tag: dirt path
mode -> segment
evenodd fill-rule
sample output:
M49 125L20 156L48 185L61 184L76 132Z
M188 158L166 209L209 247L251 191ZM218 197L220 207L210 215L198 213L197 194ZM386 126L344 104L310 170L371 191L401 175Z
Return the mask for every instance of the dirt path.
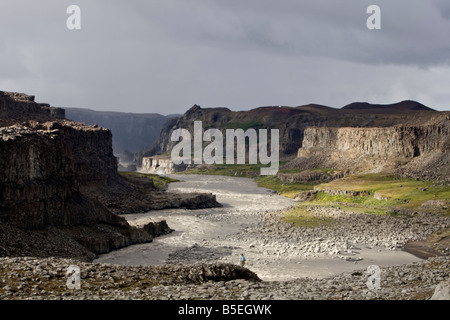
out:
M211 192L217 195L217 199L225 207L199 210L163 210L125 216L131 225L141 225L149 221L165 219L174 232L154 239L152 243L131 246L101 256L93 262L127 265L155 265L169 263L187 263L199 261L219 261L239 264L239 254L243 252L247 259L246 267L255 272L264 280L289 280L302 277L322 278L327 276L357 269L364 269L373 264L380 266L398 265L421 260L407 252L387 250L356 244L347 254L348 258L319 254L301 255L296 250L282 251L277 242L266 243L262 242L254 243L246 235L260 223L262 214L266 211L273 211L287 208L295 204L293 200L279 196L269 190L257 187L256 183L250 179L218 176L188 175L177 175L176 178L182 181L170 185L169 191L180 192Z

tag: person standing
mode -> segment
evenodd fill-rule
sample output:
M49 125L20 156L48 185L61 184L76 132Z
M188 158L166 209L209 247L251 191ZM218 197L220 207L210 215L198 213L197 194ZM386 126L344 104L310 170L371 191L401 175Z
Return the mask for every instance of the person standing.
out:
M243 268L244 267L246 260L245 256L243 256L245 255L241 253L240 256L240 264Z

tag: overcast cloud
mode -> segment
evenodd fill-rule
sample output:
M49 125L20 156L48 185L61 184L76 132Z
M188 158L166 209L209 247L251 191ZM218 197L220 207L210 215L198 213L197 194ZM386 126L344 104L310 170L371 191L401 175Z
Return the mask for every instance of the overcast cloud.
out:
M355 101L366 101L374 103L392 103L408 99L417 101L439 110L450 110L450 1L446 0L305 0L130 0L126 1L112 0L2 0L0 4L0 90L23 92L35 95L37 101L61 107L82 107L100 110L166 114L183 113L195 103L205 107L228 107L233 110L244 110L267 105L283 105L294 106L311 103L340 107ZM373 3L381 7L381 30L370 30L366 27L367 7ZM67 7L76 3L81 9L81 30L66 29Z

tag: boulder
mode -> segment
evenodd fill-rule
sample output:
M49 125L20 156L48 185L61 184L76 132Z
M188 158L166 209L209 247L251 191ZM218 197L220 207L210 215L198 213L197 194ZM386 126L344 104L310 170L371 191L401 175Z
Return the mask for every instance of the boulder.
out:
M432 300L450 300L450 280L449 280L447 281L446 281L439 283L435 289L433 296L429 299Z

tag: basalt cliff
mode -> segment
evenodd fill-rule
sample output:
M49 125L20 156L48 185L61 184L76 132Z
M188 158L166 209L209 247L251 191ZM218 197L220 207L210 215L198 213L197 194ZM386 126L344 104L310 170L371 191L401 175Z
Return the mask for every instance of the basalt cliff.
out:
M302 146L298 151L298 158L291 162L287 167L294 167L306 169L317 168L334 168L346 170L350 173L371 172L390 172L413 178L450 182L450 113L440 113L418 125L397 125L389 127L354 128L348 127L310 127L305 130Z
M35 103L34 96L0 91L0 146L2 153L0 160L0 256L20 255L73 257L84 260L93 259L97 254L106 252L135 243L148 242L159 233L170 232L170 228L162 221L142 229L131 227L119 213L142 212L147 210L175 207L186 207L190 208L218 206L213 195L198 194L186 195L168 194L158 189L150 181L145 184L146 192L142 192L142 187L117 173L117 159L113 156L111 131L95 125L90 126L65 119L64 109L51 107L47 104Z
M439 112L414 101L403 101L398 103L383 105L360 102L350 104L340 108L335 108L314 104L292 107L276 106L262 107L246 111L232 111L226 108L202 108L196 105L189 109L183 116L169 120L163 128L157 141L148 148L135 155L141 166L143 157L148 157L160 154L167 154L177 142L169 140L174 129L183 128L192 133L194 121L202 121L203 129L214 128L221 130L230 129L279 129L280 159L288 162L283 168L311 169L316 168L339 168L336 178L348 173L362 172L393 171L405 176L430 179L449 180L449 124L450 112ZM298 175L299 179L306 182L319 179L316 172L306 171ZM287 174L278 174L282 180L292 180L297 178Z
M167 153L177 142L170 142L171 133L176 129L183 128L193 132L194 121L202 121L204 129L213 128L222 130L227 129L279 129L280 139L280 155L285 158L294 158L298 150L302 145L305 129L312 126L323 127L387 127L400 124L418 124L424 119L428 119L438 112L417 102L411 101L405 101L389 105L376 105L364 103L354 103L339 109L315 104L304 105L296 107L274 106L262 107L246 111L232 111L227 108L203 108L195 104L182 117L178 117L168 120L155 143L136 155L137 159L147 156Z
M66 118L91 125L95 124L109 129L113 136L113 150L115 155L120 157L121 162L132 162L127 160L126 153L133 153L142 150L158 138L160 131L167 120L180 115L170 115L166 116L154 113L134 113L118 112L96 111L88 109L76 108L65 108Z

